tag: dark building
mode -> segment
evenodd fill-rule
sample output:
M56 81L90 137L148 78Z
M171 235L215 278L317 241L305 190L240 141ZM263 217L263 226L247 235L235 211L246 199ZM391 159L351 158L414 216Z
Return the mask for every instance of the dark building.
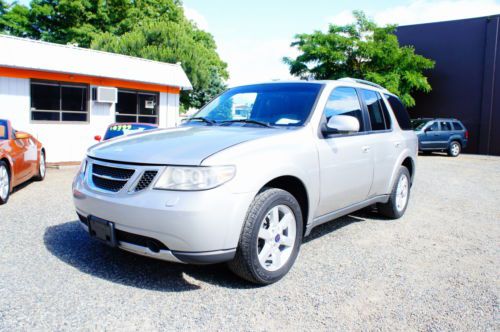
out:
M429 94L417 93L415 97L417 106L409 110L413 118L420 117L452 117L461 120L469 130L470 138L468 148L463 152L496 155L500 155L500 57L499 50L500 14L495 16L407 26L402 26L397 29L397 35L402 45L414 45L416 53L432 59L436 62L435 68L427 73L433 90Z

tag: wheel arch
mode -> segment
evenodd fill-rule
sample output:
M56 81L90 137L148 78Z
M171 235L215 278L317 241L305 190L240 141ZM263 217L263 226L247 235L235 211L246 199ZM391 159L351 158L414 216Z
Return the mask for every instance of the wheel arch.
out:
M410 174L410 179L412 183L413 181L415 169L415 163L412 158L408 156L408 157L405 158L401 164L401 165L406 167L408 170Z
M303 223L303 232L305 233L309 215L310 213L310 208L309 195L306 187L303 181L296 176L288 175L284 175L275 178L265 183L259 191L260 192L265 188L276 188L284 190L288 192L296 198L301 208Z

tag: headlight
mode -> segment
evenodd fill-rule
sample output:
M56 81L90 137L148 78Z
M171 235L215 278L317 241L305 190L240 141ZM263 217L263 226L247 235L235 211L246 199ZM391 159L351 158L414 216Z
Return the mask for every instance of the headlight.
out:
M81 163L80 167L79 172L83 176L85 175L87 166L87 159L85 158Z
M234 177L236 170L234 166L220 166L198 167L192 167L168 166L156 182L154 187L155 189L174 190L183 190L190 191L212 189L230 180Z

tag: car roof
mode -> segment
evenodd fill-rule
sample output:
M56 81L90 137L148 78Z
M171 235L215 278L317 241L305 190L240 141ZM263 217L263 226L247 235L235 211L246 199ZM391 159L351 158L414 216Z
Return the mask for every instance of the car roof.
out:
M369 81L347 77L346 77L335 80L281 80L267 81L250 84L245 84L232 87L233 88L249 86L255 85L272 84L299 84L334 85L346 85L359 88L368 89L381 92L381 93L386 94L397 97L397 95L393 94L383 87L375 83Z

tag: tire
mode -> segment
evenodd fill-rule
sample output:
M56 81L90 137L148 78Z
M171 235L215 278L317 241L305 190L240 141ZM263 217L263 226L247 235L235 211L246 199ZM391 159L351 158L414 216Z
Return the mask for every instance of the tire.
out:
M449 146L447 150L448 157L449 156L454 157L458 157L461 152L461 144L457 141L452 141Z
M44 151L42 150L40 153L40 160L38 166L38 170L37 174L34 178L35 181L43 181L45 177L46 173L46 159Z
M276 282L287 274L296 260L303 237L303 228L302 213L299 203L291 194L284 190L273 188L266 188L255 197L249 208L242 231L235 257L228 264L230 270L237 275L253 283L264 285Z
M9 198L10 194L10 189L11 179L8 166L7 165L4 161L0 161L0 205L6 204Z
M391 219L397 219L401 218L404 214L408 205L409 200L410 196L411 186L411 179L410 174L407 168L403 166L401 166L398 173L397 179L394 184L391 192L390 197L387 203L379 203L378 206L379 213L384 216Z

